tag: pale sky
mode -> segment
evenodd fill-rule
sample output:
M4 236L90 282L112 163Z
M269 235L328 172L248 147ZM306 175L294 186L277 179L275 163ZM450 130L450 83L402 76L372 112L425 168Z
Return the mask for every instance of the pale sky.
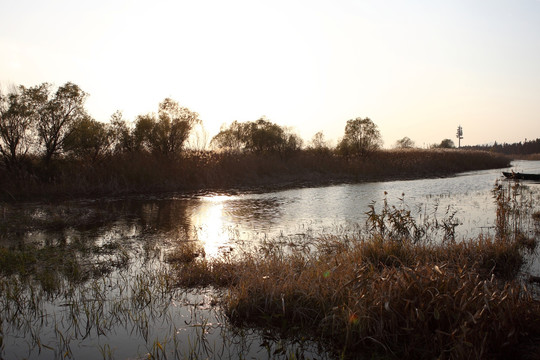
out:
M308 142L318 130L335 141L342 136L347 119L369 117L379 126L386 147L392 147L397 139L408 136L420 146L439 142L445 138L456 140L457 125L463 125L464 146L496 142L516 142L540 137L540 0L413 0L326 0L287 1L223 0L174 1L56 0L0 0L0 84L34 86L46 81L59 86L71 80L90 95L85 105L96 120L107 121L116 110L121 110L127 120L134 120L137 115L155 111L159 102L169 96L198 114L212 137L221 125L237 121L252 121L264 116L278 124L292 127Z

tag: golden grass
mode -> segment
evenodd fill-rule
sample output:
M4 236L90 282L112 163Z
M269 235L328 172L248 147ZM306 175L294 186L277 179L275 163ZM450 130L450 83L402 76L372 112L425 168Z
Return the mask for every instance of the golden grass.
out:
M177 265L178 285L228 287L227 295L222 300L228 316L234 323L240 325L270 327L287 334L310 336L329 344L336 351L348 356L357 352L381 351L388 355L407 358L487 358L501 354L527 339L533 334L540 335L540 303L534 300L524 286L512 280L522 265L524 248L517 242L481 238L473 241L432 245L388 241L375 237L370 239L326 237L315 244L315 252L278 249L279 246L260 248L264 255L247 254L239 260L223 259L203 259Z

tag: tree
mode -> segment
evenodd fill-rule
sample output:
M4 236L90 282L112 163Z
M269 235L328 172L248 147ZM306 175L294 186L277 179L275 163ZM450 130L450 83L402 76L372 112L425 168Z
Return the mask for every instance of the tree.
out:
M328 148L323 132L319 131L312 138L310 142L310 148L314 149L319 151Z
M249 150L256 152L267 152L278 151L285 144L285 132L280 126L269 121L264 118L260 118L254 122L250 122L248 128L248 134L246 148Z
M297 150L302 147L302 141L299 136L293 133L291 129L285 128L278 125L267 120L263 117L255 121L242 123L235 121L228 127L222 127L221 131L212 139L211 143L213 147L228 151L249 151L258 153L267 152L289 152Z
M395 148L402 149L415 147L415 143L409 137L405 137L401 139L396 141Z
M303 145L303 141L302 138L295 133L292 128L288 127L284 127L283 130L284 141L283 145L281 149L282 152L292 152L297 151L301 149Z
M70 153L79 158L91 160L93 162L106 153L108 149L111 139L111 134L106 124L96 121L88 116L78 120L77 122L73 123L63 143L64 152Z
M25 155L32 144L32 135L34 115L31 104L27 98L24 87L20 86L6 94L0 93L0 153L7 167L13 167L18 163L20 156Z
M123 119L123 115L120 111L116 111L111 117L109 122L110 126L109 128L110 138L110 149L113 154L121 154L127 152L133 152L135 149L135 140L133 132L128 123Z
M241 123L237 121L233 121L229 127L222 126L219 133L213 137L210 143L213 148L221 149L221 150L237 152L242 150L246 147L249 129L249 123Z
M194 125L200 122L198 114L184 107L180 107L178 103L170 98L167 98L159 104L157 117L155 114L150 114L139 116L137 120L134 133L136 145L140 148L146 148L154 153L169 156L178 154L182 149Z
M73 128L73 124L84 119L87 115L84 106L84 102L87 96L85 92L80 89L78 85L69 82L57 89L53 97L51 97L49 84L45 83L33 88L29 89L28 92L31 97L34 108L37 112L37 121L36 125L39 138L44 147L44 157L45 163L49 163L52 157L58 154L63 150L65 141Z
M437 146L435 147L442 148L455 148L455 146L454 142L450 139L443 139L440 144Z
M156 122L154 114L148 114L146 115L141 115L137 116L135 123L135 127L132 134L134 147L135 151L152 151L151 142L152 132Z
M361 118L347 120L344 136L338 145L338 151L345 155L356 155L365 156L381 147L382 143L381 136L377 126L368 118L363 119Z
M195 125L191 132L190 136L187 142L189 148L195 151L200 152L207 150L209 139L209 134L205 127L200 123Z

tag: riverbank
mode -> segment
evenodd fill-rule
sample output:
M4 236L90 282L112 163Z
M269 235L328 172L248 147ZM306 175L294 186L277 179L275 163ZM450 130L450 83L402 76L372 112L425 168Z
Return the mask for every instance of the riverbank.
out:
M288 154L245 154L202 152L186 153L182 157L173 159L161 158L142 153L113 156L94 162L87 162L71 159L58 159L47 166L30 158L16 169L2 172L0 176L0 201L14 201L36 199L60 199L80 197L116 196L143 193L216 191L221 192L260 189L266 190L291 187L316 186L339 183L426 178L447 176L466 171L508 167L510 160L502 155L480 151L429 149L408 149L404 150L381 150L364 157L343 157L330 152L320 152L304 150Z

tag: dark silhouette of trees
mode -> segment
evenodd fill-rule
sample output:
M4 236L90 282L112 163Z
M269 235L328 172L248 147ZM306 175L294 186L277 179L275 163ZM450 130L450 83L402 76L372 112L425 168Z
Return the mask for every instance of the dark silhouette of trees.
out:
M508 155L521 155L540 154L540 138L536 138L538 139L515 143L504 143L500 144L495 141L493 145L483 145L467 146L462 148L471 149L475 149L480 150L491 151Z
M374 124L372 120L368 118L363 119L359 117L359 118L348 120L345 128L345 132L344 136L337 146L338 152L343 155L354 155L365 156L381 147L382 143L381 135L376 124Z

